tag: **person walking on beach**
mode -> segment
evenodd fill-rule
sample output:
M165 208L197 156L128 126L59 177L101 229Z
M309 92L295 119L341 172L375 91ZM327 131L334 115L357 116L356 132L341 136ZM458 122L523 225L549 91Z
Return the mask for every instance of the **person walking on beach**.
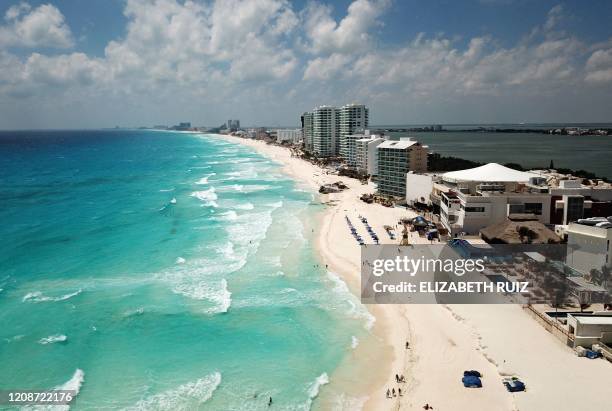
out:
M396 392L394 388L393 387L392 392L393 397L396 397Z
M391 398L391 393L389 389L387 389L386 393L386 397L389 398Z
M271 395L269 398L268 407L269 407L271 406L273 401Z
M400 381L398 374L396 374L395 377L397 383L401 382Z
M398 388L398 392L399 396L402 396L402 393L401 388Z

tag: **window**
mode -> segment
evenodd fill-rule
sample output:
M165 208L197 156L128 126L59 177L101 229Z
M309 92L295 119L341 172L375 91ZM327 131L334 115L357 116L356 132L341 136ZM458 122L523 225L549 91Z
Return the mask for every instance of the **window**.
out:
M485 212L485 207L465 207L465 211L468 212L478 212L480 213Z

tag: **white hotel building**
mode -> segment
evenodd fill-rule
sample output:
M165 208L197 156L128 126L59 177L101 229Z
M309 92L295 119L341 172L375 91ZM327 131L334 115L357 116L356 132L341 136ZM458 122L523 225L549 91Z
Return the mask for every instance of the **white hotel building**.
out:
M411 171L421 173L427 171L428 151L428 146L423 146L418 141L407 138L403 138L399 140L386 140L377 146L378 192L381 194L394 197L406 197L406 175Z
M363 138L365 131L369 124L369 110L365 105L352 103L345 105L339 109L340 123L340 139L339 154L346 161L348 165L353 167L356 165L355 158L355 141L360 138Z
M282 143L286 142L290 144L299 144L302 140L302 130L298 129L277 129L276 132L277 137L277 142Z
M339 112L337 108L332 106L319 106L313 110L313 123L312 152L319 157L330 157L337 156L339 152L339 135L340 131L339 122Z
M361 138L355 141L355 164L357 171L364 175L375 176L378 174L378 156L377 149L379 145L385 141L385 138L378 135L371 135L365 138L362 134Z

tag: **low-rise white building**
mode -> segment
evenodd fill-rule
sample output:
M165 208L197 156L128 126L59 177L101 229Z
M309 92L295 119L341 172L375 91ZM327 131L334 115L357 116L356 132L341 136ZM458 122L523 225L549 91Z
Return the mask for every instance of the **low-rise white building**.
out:
M538 175L519 171L494 163L490 163L483 166L465 170L444 173L441 177L441 182L436 183L445 186L436 191L440 194L440 218L443 225L448 229L451 234L463 233L475 235L483 228L496 223L503 223L511 214L528 214L543 224L550 224L550 195L547 187L530 184L530 180L534 183Z
M566 231L568 235L566 264L576 270L584 274L589 274L592 269L601 270L604 266L612 269L612 217L602 218L581 219L574 223L569 224Z
M602 343L608 346L612 345L612 312L597 312L595 313L568 313L567 318L567 324L569 333L574 336L574 347L580 346L591 349L593 344L598 344Z

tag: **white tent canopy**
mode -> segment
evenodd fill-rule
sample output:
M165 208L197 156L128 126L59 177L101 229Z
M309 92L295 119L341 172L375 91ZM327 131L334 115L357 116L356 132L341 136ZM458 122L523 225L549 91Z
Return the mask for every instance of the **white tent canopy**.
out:
M488 164L470 169L448 172L442 175L444 181L455 183L460 182L528 182L530 178L538 176L538 174L518 171L504 166L497 163L488 163Z

